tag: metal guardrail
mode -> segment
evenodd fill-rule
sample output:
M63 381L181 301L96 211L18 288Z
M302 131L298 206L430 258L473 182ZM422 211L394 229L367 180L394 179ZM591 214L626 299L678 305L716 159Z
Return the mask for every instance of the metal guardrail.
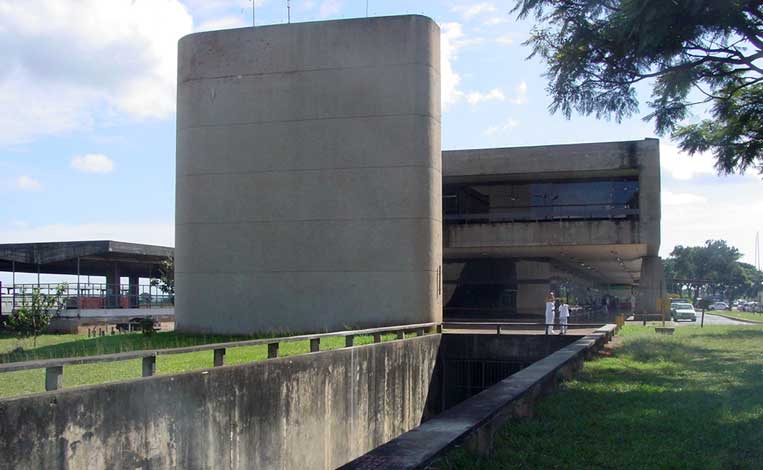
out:
M227 349L239 347L262 345L268 345L268 359L277 358L280 343L310 340L310 352L320 352L320 342L322 338L345 337L345 347L352 347L356 336L373 335L374 343L380 343L382 333L397 333L397 339L404 339L405 333L416 332L417 336L422 336L428 329L442 333L442 323L427 323L325 333L273 338L268 338L209 344L175 348L144 350L93 356L87 356L4 363L0 363L0 373L37 369L45 369L45 391L57 390L63 387L63 366L124 361L142 358L142 377L154 376L156 372L156 357L160 355L171 355L213 350L213 367L224 366L224 359Z
M26 283L3 287L1 295L2 301L6 306L3 311L8 311L7 304L11 304L10 311L31 301L34 290L39 289L40 293L46 295L55 295L59 287L63 287L62 298L63 310L82 309L148 308L159 308L172 307L174 303L174 296L163 292L159 286L140 284L130 285L126 284L87 283L66 282L62 283Z
M549 335L549 327L568 330L573 329L580 329L601 328L606 324L605 322L597 323L567 323L519 322L443 322L443 328L485 329L491 329L496 331L496 334L502 334L503 330L516 329L524 330L541 329L545 329L545 335Z

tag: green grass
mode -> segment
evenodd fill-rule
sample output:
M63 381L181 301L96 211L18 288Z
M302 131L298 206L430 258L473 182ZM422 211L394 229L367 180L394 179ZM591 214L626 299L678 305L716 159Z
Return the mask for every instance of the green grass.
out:
M746 312L732 311L723 310L721 311L709 311L706 313L726 315L737 318L746 319L763 322L763 313Z
M20 341L13 337L0 334L0 363L53 358L96 355L147 349L161 349L249 339L254 337L228 336L199 336L178 334L173 332L163 332L150 336L145 336L140 333L89 338L85 335L44 335L38 338L36 348L29 339ZM141 376L141 359L127 361L69 366L64 367L64 388L137 378ZM0 374L0 397L5 397L44 391L44 368ZM206 351L157 357L157 374L169 374L213 367L213 352ZM267 345L227 349L225 360L226 366L267 359ZM309 341L280 343L279 356L297 355L309 352ZM321 350L341 349L346 344L343 337L321 339ZM355 345L372 344L373 336L359 336L355 338ZM382 337L383 342L397 338L393 333ZM24 350L14 352L20 345Z
M707 326L703 329L691 326L676 329L675 336L656 335L653 328L628 325L623 330L624 344L610 357L588 362L575 380L562 384L560 389L537 404L533 418L511 420L497 438L495 454L489 458L481 458L463 449L457 449L436 463L435 469L544 469L559 468L582 469L750 469L763 467L763 327Z

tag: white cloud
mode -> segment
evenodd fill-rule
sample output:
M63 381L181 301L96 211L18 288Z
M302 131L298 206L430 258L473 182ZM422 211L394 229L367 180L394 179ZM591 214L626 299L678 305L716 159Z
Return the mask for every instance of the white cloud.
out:
M470 20L477 16L486 13L496 12L496 8L494 4L487 2L481 2L475 4L465 5L461 5L453 7L452 10L461 14L465 20Z
M678 147L663 143L660 147L660 161L662 169L666 171L673 179L685 181L700 175L716 175L717 173L714 167L715 161L711 154L705 153L692 156L682 152Z
M506 99L504 92L500 88L495 88L486 92L474 91L466 92L460 89L461 77L453 68L453 63L458 59L458 51L463 47L479 44L484 41L480 38L466 38L461 23L452 22L441 24L441 42L440 46L441 54L441 88L442 110L465 99L470 105L476 105L488 101L502 101Z
M492 17L483 22L485 23L483 24L490 26L501 24L509 23L509 19L506 17L499 17L495 16L497 17Z
M668 256L675 245L693 246L702 245L708 239L723 239L733 246L739 248L747 262L751 262L754 251L754 238L756 231L763 231L763 186L759 180L743 176L731 176L718 179L717 184L703 184L700 188L688 182L672 181L663 184L661 222L661 256ZM701 192L702 201L691 196L699 196L695 192ZM677 204L683 200L684 204Z
M516 90L516 94L510 101L514 104L523 104L527 103L527 97L528 87L526 81L522 81L517 85Z
M683 206L702 203L707 201L706 197L697 194L689 193L677 193L669 191L662 191L661 196L662 204L668 206L674 206L678 205Z
M486 93L477 92L477 91L470 92L465 95L468 103L472 105L476 105L483 102L494 101L505 101L506 97L502 90L498 88L495 88Z
M174 223L138 223L134 224L126 223L95 223L78 225L56 224L17 227L6 230L0 231L0 243L29 242L70 241L91 240L111 240L167 246L174 246Z
M170 117L175 108L176 47L178 38L192 31L192 19L179 0L79 0L76 5L52 0L0 0L0 60L3 64L0 77L0 145L21 143L43 135L58 134L91 126L95 120L115 114L137 119Z
M507 45L507 46L512 45L514 44L514 40L513 35L509 34L507 34L499 37L495 40L500 44Z
M325 0L320 4L319 11L319 16L322 18L326 18L332 16L336 14L341 10L342 2L339 0Z
M460 96L459 86L462 78L453 69L452 62L457 58L458 40L463 37L462 26L458 23L443 23L441 26L441 96L443 109L457 102Z
M246 21L242 15L237 16L225 16L205 21L194 27L195 32L219 30L237 28L251 26L251 24Z
M25 175L22 175L17 178L15 182L15 187L20 190L27 191L37 191L42 189L42 186L40 182L33 178Z
M484 130L483 133L488 136L494 136L500 133L509 131L519 126L519 122L512 118L506 119L506 121L499 125L491 126Z
M79 171L89 173L99 173L103 174L112 172L114 167L113 161L105 155L99 154L85 154L87 155L76 156L71 159L71 167Z

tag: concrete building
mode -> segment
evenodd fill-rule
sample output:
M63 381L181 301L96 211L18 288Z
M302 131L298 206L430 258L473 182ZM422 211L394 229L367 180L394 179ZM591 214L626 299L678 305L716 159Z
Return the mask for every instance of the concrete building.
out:
M441 189L439 28L432 20L418 15L256 27L191 34L179 42L177 161L176 248L177 329L192 332L243 333L272 330L311 331L436 321L441 318Z
M450 151L443 152L444 269L446 318L516 317L542 315L545 294L551 290L575 299L575 303L601 306L604 299L619 300L630 308L632 289L636 297L636 312L653 314L664 287L661 263L658 257L660 241L660 198L659 143L655 138L641 141Z
M429 19L418 15L256 27L193 34L182 39L179 46L176 234L177 328L191 332L244 333L272 330L311 331L435 321L441 319L443 303L448 318L515 318L542 314L544 294L553 289L580 304L600 307L606 298L630 305L631 295L638 294L638 312L654 313L664 283L659 259L660 221L659 149L657 140L630 142L451 151L440 151L439 28Z
M79 326L108 324L139 316L150 316L169 322L174 320L173 298L158 288L148 284L147 280L159 278L162 263L174 255L174 248L103 240L99 241L83 241L0 244L0 271L11 273L12 285L3 285L0 289L1 304L0 314L7 315L30 299L32 289L38 289L45 294L54 293L62 283L40 283L40 274L71 275L63 294L66 306L51 327L55 330L76 331ZM17 273L36 274L36 282L17 282ZM91 277L105 278L105 282L91 282Z

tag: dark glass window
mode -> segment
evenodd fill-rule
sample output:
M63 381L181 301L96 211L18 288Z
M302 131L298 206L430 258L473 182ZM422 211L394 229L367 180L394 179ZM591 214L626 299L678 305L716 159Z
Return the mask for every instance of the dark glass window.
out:
M445 185L443 195L443 208L447 222L487 222L569 219L594 219L629 218L638 216L639 183L635 178L593 180L504 184Z

